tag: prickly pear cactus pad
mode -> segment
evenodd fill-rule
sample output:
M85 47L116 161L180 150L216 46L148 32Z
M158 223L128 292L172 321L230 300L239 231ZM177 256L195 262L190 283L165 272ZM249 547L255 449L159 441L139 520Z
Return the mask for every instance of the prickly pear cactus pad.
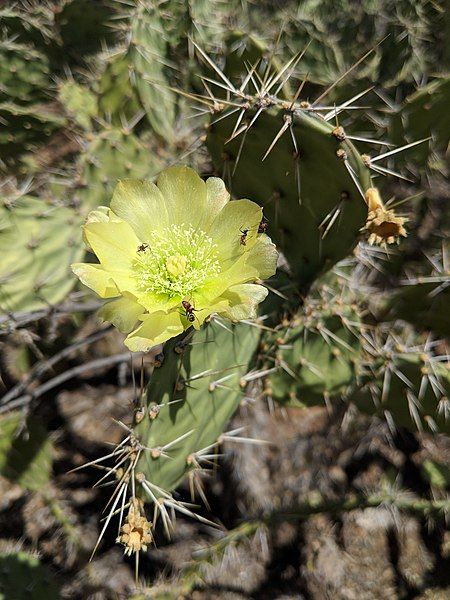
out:
M136 408L131 426L124 426L129 433L110 455L92 461L91 465L99 464L113 456L117 465L108 469L102 480L113 477L117 483L108 507L108 514L94 550L95 552L114 514L119 513L119 534L117 541L123 545L125 554L139 554L152 539L151 530L160 516L168 538L172 531L174 510L206 522L204 518L193 511L193 505L176 499L171 493L184 478L188 479L192 500L198 496L207 504L201 477L215 462L218 449L225 439L243 440L239 430L224 432L225 426L246 396L246 384L258 375L252 368L256 361L260 331L253 323L226 323L216 316L197 330L192 330L166 342L163 353L156 357L155 368L149 384ZM149 522L145 515L145 504L153 505L153 522Z
M0 206L0 252L2 257L0 271L0 312L21 311L32 311L61 301L75 284L70 275L70 264L75 260L80 260L84 253L80 229L82 218L74 209L62 205L58 202L49 201L29 196L23 196L19 198L7 197Z
M369 170L341 127L335 127L308 104L299 105L266 97L262 99L256 96L243 100L237 123L235 112L223 106L213 117L208 131L207 145L216 167L224 176L233 194L253 197L262 205L269 224L269 230L284 253L300 284L308 284L320 273L348 254L356 244L367 215L364 193L371 185Z
M356 364L361 355L360 334L361 325L359 316L354 306L347 306L341 299L337 298L330 301L320 300L309 300L300 314L290 321L287 327L282 327L274 333L265 336L266 353L273 356L273 361L266 364L271 373L266 380L265 393L285 405L294 406L309 406L327 403L332 399L341 396L356 375Z
M426 352L419 353L390 351L375 361L369 369L362 386L348 397L363 411L387 418L393 427L403 426L414 431L450 432L449 411L449 367L437 357L431 356Z
M0 554L0 600L16 599L17 600L25 600L31 598L38 600L57 600L60 596L55 580L52 574L45 565L41 564L38 558L25 552L14 552L8 553L4 552Z
M181 333L192 325L198 329L208 316L215 312L235 321L256 316L256 306L267 296L267 289L254 281L269 278L276 270L277 253L269 238L261 231L262 209L250 200L229 201L229 195L222 180L210 177L205 184L193 170L186 167L171 167L161 173L156 184L138 180L123 180L117 185L109 210L103 207L90 213L84 228L85 239L99 259L99 264L78 263L71 266L81 281L103 298L112 300L104 305L100 312L102 318L113 323L118 329L129 334L124 343L133 351L144 351ZM138 319L141 325L133 329Z
M246 377L252 357L256 354L260 331L256 327L246 324L226 325L226 330L220 321L212 321L193 335L172 340L165 345L162 365L157 369L146 391L144 410L145 415L135 427L135 434L143 445L151 450L143 451L135 469L144 473L150 487L157 486L166 491L172 491L187 473L198 474L207 461L206 455L211 454L212 447L219 443L225 426L245 396ZM147 493L147 499L151 501L151 493Z

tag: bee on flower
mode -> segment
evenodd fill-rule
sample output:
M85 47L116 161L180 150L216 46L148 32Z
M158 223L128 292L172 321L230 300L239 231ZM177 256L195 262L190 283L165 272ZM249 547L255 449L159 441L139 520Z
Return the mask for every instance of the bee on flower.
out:
M89 214L84 229L84 239L100 263L77 263L72 265L72 270L84 284L108 301L100 308L99 316L127 334L125 344L132 351L144 351L181 333L190 326L197 328L213 313L236 321L255 317L257 305L267 296L267 289L258 282L273 275L276 269L277 253L274 245L266 234L260 232L262 209L250 200L232 200L220 178L208 178L205 183L190 167L178 166L163 170L155 184L145 181L124 179L118 183L109 208L101 207ZM246 223L245 245L241 243L242 223Z

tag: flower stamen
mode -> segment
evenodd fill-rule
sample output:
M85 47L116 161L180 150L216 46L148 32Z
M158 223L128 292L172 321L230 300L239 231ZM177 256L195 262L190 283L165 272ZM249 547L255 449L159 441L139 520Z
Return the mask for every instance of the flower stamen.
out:
M209 236L204 232L185 225L173 225L162 232L155 232L146 249L134 262L134 269L139 288L144 292L148 292L167 295L171 297L190 298L195 290L201 287L206 281L220 273L220 266L217 246Z

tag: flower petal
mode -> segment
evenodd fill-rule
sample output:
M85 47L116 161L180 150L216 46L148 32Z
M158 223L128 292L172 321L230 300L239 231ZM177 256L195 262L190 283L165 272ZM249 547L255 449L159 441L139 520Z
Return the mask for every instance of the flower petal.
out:
M209 233L215 243L217 244L222 261L226 268L242 254L251 248L256 241L258 228L262 218L262 208L255 203L249 200L233 200L226 204L217 216L213 223Z
M207 233L216 217L228 202L230 198L230 195L225 186L225 184L222 179L215 177L211 177L206 180L207 202L206 213L204 224L204 228Z
M215 313L224 313L229 307L229 301L224 298L217 298L207 306L198 304L202 307L194 311L195 319L192 323L186 321L188 326L192 324L195 329L199 329L204 322L206 318ZM200 296L199 298L200 302L201 300Z
M126 270L130 269L132 261L136 256L137 249L139 245L139 240L129 224L123 221L119 222L108 221L110 222L90 222L84 226L84 230L85 236L90 246L106 269L117 270Z
M141 319L143 324L127 336L124 343L131 351L138 352L145 352L156 345L164 342L171 338L176 336L185 330L181 322L181 316L179 312L175 311L168 313L159 311L151 314L142 315Z
M124 292L129 292L135 296L137 296L136 282L130 271L117 271L106 269L102 265L87 263L76 263L71 265L72 270L79 278L82 283L94 291L102 298L109 298L117 296Z
M162 311L167 312L178 305L181 309L181 303L182 299L178 297L171 297L167 294L157 294L149 292L136 291L138 292L133 292L141 305L145 307L148 312L153 312Z
M255 284L241 284L230 287L222 296L229 300L230 306L228 309L220 313L232 320L238 321L244 319L252 319L257 317L257 305L266 298L268 291L265 287Z
M267 279L274 275L276 271L278 257L278 253L275 246L266 234L259 234L257 242L246 255L246 265L251 266L258 271L260 279Z
M168 213L169 219L171 224L178 225L189 224L193 227L203 229L206 214L207 200L207 191L206 184L195 171L185 166L174 166L166 169L160 174L157 181L157 185L164 198Z
M121 218L129 223L141 242L148 242L155 231L162 230L169 225L166 206L164 198L162 194L156 185L147 181L127 179L124 179L119 181L115 189L111 204L111 209Z
M110 218L109 216L110 210L108 207L102 206L98 206L97 209L93 210L89 212L86 218L86 224L94 222L109 222Z
M251 249L247 251L234 261L230 261L230 266L211 281L206 282L202 288L203 301L208 302L223 295L226 290L232 286L255 281L257 279L266 279L272 276L276 272L276 268L278 256L275 246L265 234L259 234L256 242Z
M111 278L111 273L105 270L101 265L84 263L75 263L71 265L72 272L79 278L82 283L97 293L102 298L111 298L119 295L119 291Z
M93 210L88 213L83 229L83 241L88 248L92 251L92 249L90 246L86 237L85 226L90 223L97 222L109 222L109 218L108 214L110 210L109 208L103 206L99 206L96 210Z
M143 315L145 309L130 295L128 295L106 303L98 312L98 316L104 320L110 322L122 332L127 333L131 331L137 322L139 317Z

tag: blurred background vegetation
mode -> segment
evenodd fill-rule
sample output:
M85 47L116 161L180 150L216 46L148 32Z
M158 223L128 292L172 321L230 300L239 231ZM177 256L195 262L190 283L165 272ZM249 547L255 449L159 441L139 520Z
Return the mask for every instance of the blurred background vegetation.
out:
M87 562L100 530L101 512L109 494L88 471L68 473L70 469L95 459L122 435L115 421L127 417L140 371L140 358L131 363L119 333L95 319L99 301L71 277L69 265L86 255L80 229L88 211L107 204L118 178L152 178L166 166L180 162L195 167L202 175L225 174L207 151L205 127L213 112L201 96L224 100L224 90L207 82L218 77L203 51L236 83L258 59L280 70L296 53L307 50L281 91L288 100L304 79L302 99L318 98L331 85L326 101L332 108L368 89L357 103L361 108L338 116L341 124L356 137L402 145L427 138L427 142L391 156L384 169L402 174L400 179L379 171L376 183L385 198L408 199L400 208L409 219L408 236L399 249L372 251L363 243L322 282L322 291L349 285L359 296L370 326L395 332L384 350L395 351L395 344L431 348L446 369L450 331L448 234L450 225L448 148L450 133L450 9L445 0L307 0L300 2L254 0L69 0L0 2L0 391L0 598L174 598L437 599L450 598L450 536L446 528L450 474L450 445L447 435L378 420L343 404L275 407L265 401L240 408L229 429L242 426L271 445L259 447L226 443L219 469L205 484L211 512L230 533L220 536L201 523L179 519L171 542L157 530L155 544L141 560L142 592L135 592L133 565L115 544L115 531L108 532L93 562ZM288 503L301 503L295 518L266 519L265 514ZM389 505L369 502L374 495L393 498ZM151 356L143 358L146 381L151 372ZM366 500L354 504L340 499L363 495Z

